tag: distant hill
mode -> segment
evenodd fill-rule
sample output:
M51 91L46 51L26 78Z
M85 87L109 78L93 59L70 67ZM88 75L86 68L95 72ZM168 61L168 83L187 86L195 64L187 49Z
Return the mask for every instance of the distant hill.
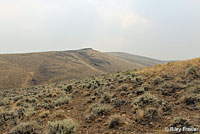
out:
M66 51L42 52L36 53L14 54L0 54L0 89L17 88L26 87L35 85L55 82L59 82L65 80L78 79L82 79L89 76L115 72L120 71L131 69L142 68L146 66L158 64L162 63L161 61L135 56L135 58L130 56L128 60L122 56L118 56L114 53L112 54L104 53L94 50L90 48L86 48L86 49Z
M159 60L146 57L135 55L123 52L109 52L110 55L111 53L111 55L119 57L129 61L135 63L145 66L152 66L154 65L166 63L168 61L163 61Z

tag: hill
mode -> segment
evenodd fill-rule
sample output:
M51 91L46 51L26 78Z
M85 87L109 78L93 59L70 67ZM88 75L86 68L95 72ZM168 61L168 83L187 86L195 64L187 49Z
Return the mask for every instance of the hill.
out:
M114 56L116 56L122 58L131 62L137 63L144 66L152 66L154 65L166 63L168 61L163 61L159 60L146 57L135 55L127 53L121 52L110 52L108 53Z
M30 86L62 81L65 80L78 79L82 79L94 75L98 75L107 73L111 73L124 70L139 68L146 66L139 62L129 61L122 58L111 55L104 53L88 48L86 49L77 50L69 51L62 51L33 53L21 54L0 54L0 89L17 88L22 88Z
M1 101L0 106L0 130L2 134L23 134L27 133L42 134L40 133L49 134L76 134L145 134L149 133L156 134L176 134L179 132L173 132L165 131L172 127L182 128L181 134L198 133L200 124L200 115L200 58L191 60L169 63L132 71L126 71L110 74L102 75L97 77L93 77L83 80L72 80L68 82L54 83L26 88L3 90L0 91L0 97ZM194 132L185 132L189 128Z

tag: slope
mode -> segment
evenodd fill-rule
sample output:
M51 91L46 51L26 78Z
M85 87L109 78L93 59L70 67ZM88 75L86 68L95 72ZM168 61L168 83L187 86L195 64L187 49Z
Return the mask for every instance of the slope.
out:
M78 79L82 79L89 76L102 74L114 72L131 69L140 68L145 66L135 62L131 62L121 58L104 53L88 48L86 49L77 50L69 51L62 51L33 53L21 54L1 54L0 57L0 89L18 88L36 85L48 83L57 82L65 80Z
M38 134L42 133L47 134L52 134L56 133L60 134L63 132L73 134L144 134L150 133L153 134L176 134L179 132L170 132L167 130L171 127L182 128L181 134L199 133L200 121L199 123L200 115L200 58L191 60L165 64L138 70L139 71L127 71L93 77L83 80L75 80L68 82L55 83L21 89L13 89L0 91L0 99L2 100L0 104L0 130L2 134L34 133ZM194 132L186 132L189 128Z
M108 53L114 56L116 56L122 58L131 62L137 63L144 66L152 66L154 65L166 63L167 62L159 60L146 57L135 55L127 53L121 52L110 52Z

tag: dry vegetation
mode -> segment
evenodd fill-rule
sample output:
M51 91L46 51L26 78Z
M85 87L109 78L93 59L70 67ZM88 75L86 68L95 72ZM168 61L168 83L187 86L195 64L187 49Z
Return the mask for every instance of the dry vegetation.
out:
M104 75L93 77L83 80L72 80L68 82L55 83L35 86L27 88L16 88L0 91L0 132L3 134L146 134L152 133L155 134L172 134L165 132L165 127L200 127L200 58L187 61L166 64L135 71L130 71Z
M137 63L137 61L131 61L118 57L109 54L96 51L92 49L84 49L80 50L71 51L51 52L32 53L24 54L0 54L0 89L19 88L23 88L31 86L63 81L67 80L76 79L81 79L85 78L89 76L103 74L113 72L121 71L130 69L137 68L145 67L147 65L142 63ZM153 65L156 63L152 64Z

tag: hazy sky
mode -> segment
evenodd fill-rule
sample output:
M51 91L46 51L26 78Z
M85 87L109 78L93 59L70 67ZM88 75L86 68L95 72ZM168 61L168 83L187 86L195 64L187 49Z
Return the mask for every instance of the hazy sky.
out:
M187 59L196 57L200 57L200 0L0 0L0 53L12 53L27 52L76 49L90 47L102 51L119 51L128 52L134 54L146 56L159 59Z

